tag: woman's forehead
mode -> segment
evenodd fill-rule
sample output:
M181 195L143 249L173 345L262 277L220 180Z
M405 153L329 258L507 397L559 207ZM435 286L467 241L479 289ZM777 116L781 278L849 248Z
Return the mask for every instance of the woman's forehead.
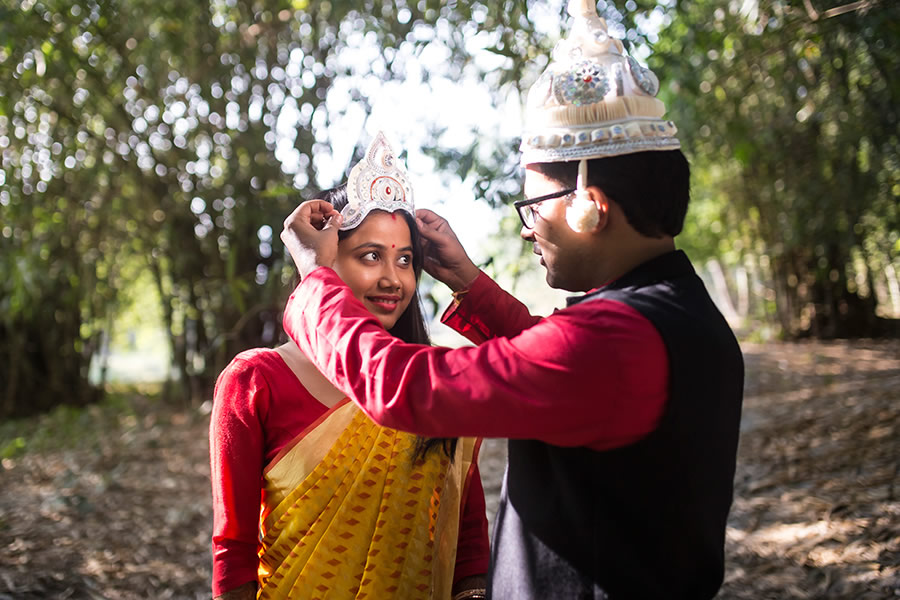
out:
M411 245L410 227L401 210L390 213L379 210L374 210L368 214L359 226L349 231L349 235L342 242L351 242L354 247L360 244L370 242L388 247L393 246L397 247Z

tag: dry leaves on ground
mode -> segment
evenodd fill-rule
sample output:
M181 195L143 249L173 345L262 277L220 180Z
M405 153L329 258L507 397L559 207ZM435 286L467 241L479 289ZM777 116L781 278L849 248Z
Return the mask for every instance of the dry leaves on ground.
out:
M900 504L898 480L900 448L900 344L894 341L743 345L748 373L734 504L729 522L727 553L729 568L720 598L739 599L829 598L854 600L900 597Z
M900 598L900 503L897 486L900 457L900 343L893 341L744 345L747 368L747 386L735 499L727 535L728 569L721 599ZM196 410L178 410L135 396L129 410L112 421L85 418L80 443L3 460L0 479L0 600L43 598L209 598L211 518L207 434L208 417ZM489 510L494 510L504 463L502 442L488 441L482 451L481 465Z

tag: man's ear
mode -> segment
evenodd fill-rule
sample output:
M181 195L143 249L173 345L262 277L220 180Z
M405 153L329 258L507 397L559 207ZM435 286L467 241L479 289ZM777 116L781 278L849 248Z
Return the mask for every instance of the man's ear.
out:
M598 219L597 223L591 231L593 233L601 231L608 225L609 220L610 206L609 207L610 200L602 190L596 186L589 186L586 190L595 206L598 214Z

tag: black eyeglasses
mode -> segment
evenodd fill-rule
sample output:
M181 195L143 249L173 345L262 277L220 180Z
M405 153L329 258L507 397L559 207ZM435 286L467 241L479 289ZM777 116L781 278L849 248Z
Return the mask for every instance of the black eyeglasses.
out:
M561 191L534 198L515 201L514 206L523 225L528 229L533 229L537 215L537 204L544 201L566 196L574 193L577 189L567 189Z

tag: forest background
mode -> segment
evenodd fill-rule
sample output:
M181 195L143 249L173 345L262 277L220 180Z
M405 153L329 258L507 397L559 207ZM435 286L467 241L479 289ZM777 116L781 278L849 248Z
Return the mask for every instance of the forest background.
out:
M110 345L135 346L141 323L154 322L163 337L169 398L197 401L207 397L217 374L240 349L275 343L280 333L280 312L295 275L277 236L282 220L302 198L341 181L378 126L394 132L416 175L439 183L418 194L452 204L461 232L481 221L497 221L496 242L481 251L488 272L513 280L533 265L514 235L516 220L508 204L521 193L516 134L496 109L520 106L566 21L562 3L260 1L214 0L210 2L26 0L0 9L0 382L0 417L22 416L63 403L81 405L96 400L104 383ZM599 2L613 32L660 76L663 98L693 166L693 205L680 244L703 269L724 313L744 337L861 337L896 333L900 307L900 158L898 140L900 6L892 2L819 2L684 0L662 2L629 0L620 6ZM437 96L451 93L454 82L465 95L482 94L494 109L461 133ZM421 120L376 106L380 91L403 80L414 80ZM492 213L462 212L449 193L466 188L470 204L496 207ZM440 291L425 283L422 290L436 313Z
M517 152L521 106L528 88L544 67L566 19L564 3L523 0L492 2L285 0L182 2L174 0L6 0L0 3L0 420L0 459L14 461L40 445L41 416L78 424L88 406L133 416L133 408L123 408L121 380L158 382L139 391L146 410L207 411L214 378L241 349L278 343L283 305L296 274L277 236L283 219L304 198L342 181L377 129L385 129L404 154L425 204L447 215L487 272L545 312L560 297L538 293L543 278L522 241L511 202L522 194ZM693 257L721 309L747 346L804 340L897 338L900 315L900 150L898 142L900 3L875 0L601 0L597 8L633 55L653 69L693 170L692 205L679 245ZM432 316L449 293L426 279L421 291ZM896 344L878 350L896 360Z

